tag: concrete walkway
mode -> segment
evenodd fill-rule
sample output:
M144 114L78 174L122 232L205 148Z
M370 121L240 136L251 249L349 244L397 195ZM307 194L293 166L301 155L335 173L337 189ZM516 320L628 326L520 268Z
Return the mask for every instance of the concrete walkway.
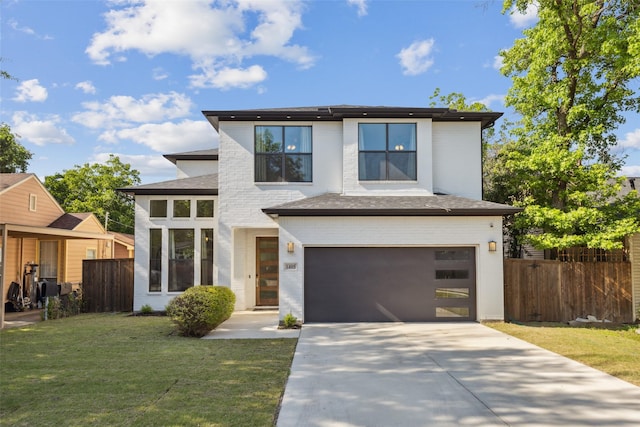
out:
M202 339L263 339L286 338L298 338L300 334L300 329L278 329L279 317L277 311L235 311L228 320L224 322Z
M586 366L476 323L365 324L305 324L298 343L277 423L277 427L476 426L640 426L640 388Z

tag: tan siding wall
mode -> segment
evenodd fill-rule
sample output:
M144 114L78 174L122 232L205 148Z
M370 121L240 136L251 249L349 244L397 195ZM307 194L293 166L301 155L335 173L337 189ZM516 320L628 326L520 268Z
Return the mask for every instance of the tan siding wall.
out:
M634 308L634 313L636 318L640 318L640 314L638 312L640 309L640 232L630 237L630 244L632 271L632 284Z
M90 217L78 225L74 230L75 231L87 232L100 233L104 233L104 230L100 224L95 217Z
M92 248L96 249L96 255L98 252L97 242L93 240L68 240L66 243L66 247L67 257L65 282L77 282L81 281L82 273L82 260L86 258L86 252L87 248Z
M130 254L129 250L123 245L119 244L115 244L115 254L114 258L118 259L121 258L133 258L133 254L132 253Z
M86 259L88 249L96 249L96 259L112 258L110 248L106 247L105 241L97 240L68 240L66 244L66 249L67 259L64 278L64 281L69 282L82 282L82 263L84 259Z
M52 200L47 192L34 178L27 180L18 186L7 191L0 196L0 203L3 207L0 210L0 223L36 226L47 226L65 212ZM31 193L37 195L36 211L32 212L29 208L29 197Z

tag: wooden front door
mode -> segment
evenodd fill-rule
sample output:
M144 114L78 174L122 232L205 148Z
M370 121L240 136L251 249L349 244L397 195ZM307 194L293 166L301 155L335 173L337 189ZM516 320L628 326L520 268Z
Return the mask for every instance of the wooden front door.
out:
M257 237L256 244L256 306L277 306L279 302L279 270L278 247L278 237Z

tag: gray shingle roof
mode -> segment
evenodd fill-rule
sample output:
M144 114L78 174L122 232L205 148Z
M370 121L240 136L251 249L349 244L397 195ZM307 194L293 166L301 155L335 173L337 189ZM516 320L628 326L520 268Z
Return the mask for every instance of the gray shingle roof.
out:
M0 192L11 187L22 181L23 181L34 175L33 173L0 173Z
M263 209L265 214L276 214L282 216L489 216L513 214L522 210L512 206L490 202L448 195L418 196L346 196L338 194L329 193Z
M192 177L173 180L119 189L118 191L136 195L218 195L218 174L211 174L196 177Z
M52 228L56 228L70 230L74 230L79 224L92 215L91 213L65 213L54 221L48 227Z

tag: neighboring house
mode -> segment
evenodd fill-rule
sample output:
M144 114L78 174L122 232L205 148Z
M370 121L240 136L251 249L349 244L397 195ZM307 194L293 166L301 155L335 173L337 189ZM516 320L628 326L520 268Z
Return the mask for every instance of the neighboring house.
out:
M131 234L122 233L109 231L109 234L113 235L114 241L114 249L113 258L119 259L124 258L134 258L135 236Z
M92 213L66 213L34 174L24 173L14 174L0 174L0 282L3 292L3 308L6 300L8 288L12 282L22 283L25 278L25 270L30 273L31 269L27 264L37 264L36 277L40 280L56 283L69 282L80 282L82 278L82 260L109 258L114 257L114 235L107 233Z
M343 106L259 110L203 111L220 137L219 149L164 156L177 165L178 180L121 189L136 196L136 234L134 311L147 304L159 311L174 297L190 286L212 283L231 287L236 295L236 310L278 306L281 319L289 313L304 321L381 321L500 320L504 317L503 298L502 216L519 210L510 206L482 201L481 132L502 115L494 112L461 112L449 109Z

